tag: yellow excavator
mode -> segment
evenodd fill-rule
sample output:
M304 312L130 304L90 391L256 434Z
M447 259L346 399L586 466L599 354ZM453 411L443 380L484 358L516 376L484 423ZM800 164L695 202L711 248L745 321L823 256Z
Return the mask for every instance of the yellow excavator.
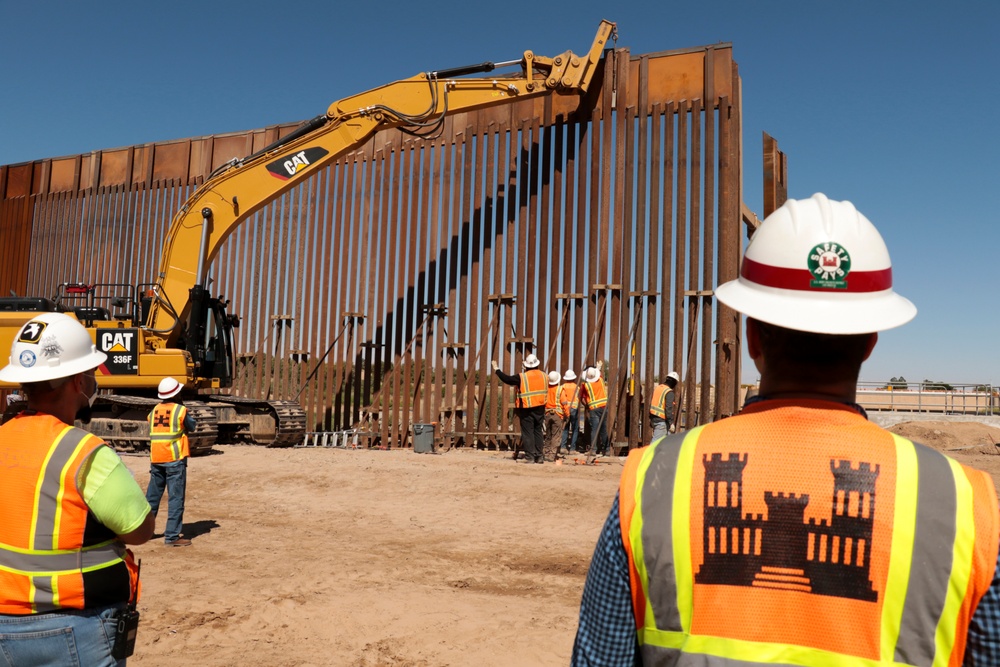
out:
M277 447L301 444L306 428L306 416L297 402L247 398L218 393L232 384L234 364L232 329L240 324L238 316L227 312L228 301L222 296L212 297L207 290L206 270L228 236L251 215L319 169L367 141L376 132L394 127L417 132L432 131L450 114L552 94L581 96L587 91L609 40L616 37L614 23L602 21L589 52L578 56L569 51L554 57L543 57L526 50L520 60L480 64L418 74L333 103L325 113L306 122L278 141L243 159L234 159L217 168L176 213L166 236L157 277L153 283L135 285L74 283L59 285L54 298L0 297L0 351L8 351L16 331L39 311L63 311L75 316L89 329L98 348L109 356L97 374L102 393L88 428L122 451L148 448L147 414L156 403L155 392L160 379L170 375L185 383L185 404L199 425L191 437L192 453L204 453L216 443L251 443ZM520 73L493 76L470 76L519 65ZM13 415L20 406L15 400L4 415Z

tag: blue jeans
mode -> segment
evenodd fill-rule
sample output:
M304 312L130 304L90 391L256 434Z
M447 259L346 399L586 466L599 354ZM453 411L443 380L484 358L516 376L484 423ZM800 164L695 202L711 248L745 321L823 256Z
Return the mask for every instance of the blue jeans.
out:
M576 451L576 444L579 433L579 409L571 409L567 423L562 433L560 445L560 450L567 449L567 441L569 441L568 451L572 453Z
M650 416L650 422L652 429L652 433L648 445L660 438L666 436L668 432L668 425L666 420L662 418L654 416Z
M146 497L155 518L157 511L165 488L168 495L168 517L164 533L164 542L169 544L177 540L180 536L183 520L186 484L187 458L175 462L160 464L151 464L149 485L146 492Z
M606 411L605 406L590 410L588 417L588 423L591 440L591 453L595 453L600 456L607 455L608 441L607 425L604 418Z
M72 610L56 613L29 615L0 615L0 667L23 667L37 665L58 665L62 667L124 667L126 660L117 661L111 656L116 627L115 613L126 606L122 604L90 610Z

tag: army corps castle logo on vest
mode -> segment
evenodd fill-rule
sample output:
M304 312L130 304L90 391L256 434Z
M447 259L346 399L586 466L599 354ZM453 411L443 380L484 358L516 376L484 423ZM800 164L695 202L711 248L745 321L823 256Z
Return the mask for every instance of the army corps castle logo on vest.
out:
M847 289L846 277L851 267L851 261L849 253L837 243L826 242L814 247L808 258L808 267L813 277L809 287L823 289Z

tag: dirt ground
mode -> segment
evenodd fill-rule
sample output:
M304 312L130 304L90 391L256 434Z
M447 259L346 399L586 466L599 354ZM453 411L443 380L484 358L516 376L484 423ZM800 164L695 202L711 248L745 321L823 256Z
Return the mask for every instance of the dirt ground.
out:
M416 454L409 450L384 451L313 448L273 450L249 447L219 447L216 453L190 461L185 528L194 546L167 549L160 538L134 549L142 561L143 594L136 652L129 665L167 667L186 665L365 666L566 665L571 652L580 598L591 553L617 485L622 463L616 458L600 464L531 465L512 461L509 453L460 449L438 454ZM977 423L906 422L890 429L948 453L958 460L989 472L1000 487L1000 429ZM143 456L123 457L144 489L148 480L148 462ZM165 500L156 528L161 532L166 521Z

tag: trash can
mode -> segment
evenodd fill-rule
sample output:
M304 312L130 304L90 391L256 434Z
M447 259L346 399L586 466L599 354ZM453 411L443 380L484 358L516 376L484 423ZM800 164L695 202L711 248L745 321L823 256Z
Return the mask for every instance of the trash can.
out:
M432 453L434 450L435 428L435 424L414 423L412 426L413 430L413 449L415 453Z

